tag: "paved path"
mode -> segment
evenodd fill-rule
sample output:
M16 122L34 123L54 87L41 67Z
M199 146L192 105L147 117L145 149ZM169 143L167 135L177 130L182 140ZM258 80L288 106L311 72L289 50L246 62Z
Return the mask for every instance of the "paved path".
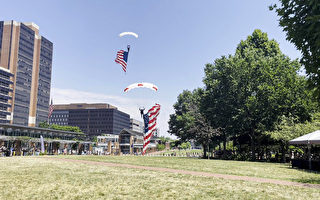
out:
M152 167L146 166L142 166L127 164L116 163L102 162L83 160L79 160L67 159L50 157L46 157L44 158L55 160L67 162L80 163L95 165L99 165L113 167L120 167L138 169L148 170L155 171L167 172L183 174L198 176L210 177L227 179L232 180L253 181L251 182L267 183L283 185L290 186L294 186L310 188L315 188L320 189L320 184L313 184L294 182L280 180L263 178L244 176L240 176L223 174L219 174L206 172L192 171L175 169L167 168Z

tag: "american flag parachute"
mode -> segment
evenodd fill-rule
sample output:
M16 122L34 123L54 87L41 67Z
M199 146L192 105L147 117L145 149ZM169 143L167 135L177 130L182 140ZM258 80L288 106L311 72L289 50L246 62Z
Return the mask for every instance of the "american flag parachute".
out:
M130 85L124 89L124 92L127 92L131 90L131 89L140 88L146 88L156 91L158 90L158 87L155 85L151 83L142 82L140 83L135 83Z
M143 115L144 122L145 126L144 133L144 141L142 154L144 155L146 152L151 139L155 132L156 131L157 119L158 116L160 111L160 106L159 104L155 104L147 113Z
M127 51L121 50L120 50L117 52L117 56L115 60L115 62L121 65L124 72L126 72L127 68L127 65L128 57L130 49L130 45L128 45L127 48L128 50Z

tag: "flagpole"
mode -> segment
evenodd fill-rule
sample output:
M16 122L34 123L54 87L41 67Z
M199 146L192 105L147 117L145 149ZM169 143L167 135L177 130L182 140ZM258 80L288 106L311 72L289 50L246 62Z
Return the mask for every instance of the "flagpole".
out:
M127 45L128 55L130 50L130 45ZM125 74L126 76L126 72L125 70ZM127 69L126 68L126 70L127 70Z

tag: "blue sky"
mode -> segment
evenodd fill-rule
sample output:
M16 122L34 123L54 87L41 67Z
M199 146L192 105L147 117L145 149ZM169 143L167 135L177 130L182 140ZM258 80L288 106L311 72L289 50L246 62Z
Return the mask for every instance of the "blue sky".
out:
M40 28L40 34L54 43L53 71L52 76L52 97L55 103L76 103L83 102L92 103L96 102L109 103L128 113L133 117L139 119L138 106L144 106L149 109L154 103L160 103L162 107L159 123L161 135L167 135L169 114L173 112L172 106L176 100L177 96L185 89L191 90L203 86L202 81L204 74L203 70L206 63L211 63L222 55L233 54L238 43L257 29L267 32L269 37L278 41L283 52L292 58L299 58L300 54L293 45L285 40L285 34L278 25L278 18L275 13L268 10L268 6L277 1L263 0L226 0L222 1L204 0L130 0L114 1L84 0L57 0L53 1L37 0L20 1L19 0L1 1L1 20L15 20L21 22L35 22ZM128 63L128 70L125 75L120 66L114 62L116 52L121 49L126 49L127 44L131 45ZM129 84L142 81L155 83L160 90L155 92L144 89L136 89L124 94L123 89ZM138 39L131 36L121 37L117 35L124 31L133 31L140 35Z

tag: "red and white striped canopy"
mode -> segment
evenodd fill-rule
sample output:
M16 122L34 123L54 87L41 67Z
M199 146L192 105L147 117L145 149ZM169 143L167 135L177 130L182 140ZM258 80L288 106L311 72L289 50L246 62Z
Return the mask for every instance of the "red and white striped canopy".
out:
M155 85L151 83L142 82L140 83L135 83L130 85L124 89L124 92L127 92L131 90L131 89L140 88L146 88L156 91L158 90L158 87Z

